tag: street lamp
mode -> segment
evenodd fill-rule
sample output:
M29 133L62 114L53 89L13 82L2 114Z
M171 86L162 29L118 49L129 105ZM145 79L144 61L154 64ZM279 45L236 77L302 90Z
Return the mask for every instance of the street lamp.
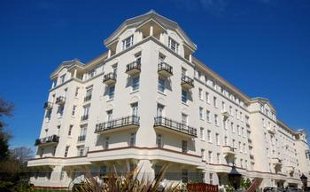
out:
M304 191L305 190L307 186L307 178L303 173L302 176L300 178L302 182L303 186Z
M240 186L241 176L242 176L237 170L235 164L233 164L232 168L229 174L228 173L228 178L230 183L234 188L236 191Z

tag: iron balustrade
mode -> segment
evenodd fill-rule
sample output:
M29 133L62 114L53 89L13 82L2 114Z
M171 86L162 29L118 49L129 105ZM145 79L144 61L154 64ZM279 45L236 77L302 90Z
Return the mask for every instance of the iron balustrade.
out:
M88 115L84 115L82 116L81 117L81 121L83 121L87 120L89 116Z
M109 130L116 128L132 125L139 125L140 117L136 116L129 116L125 117L109 121L97 124L96 125L95 133L99 133L104 131Z
M44 105L44 109L51 109L53 104L51 103L53 102L45 102Z
M158 65L158 71L159 71L163 70L169 72L167 73L173 74L173 70L172 66L171 66L165 62L160 62Z
M50 143L58 143L59 141L59 136L55 135L52 135L44 138L36 139L35 143L36 147L38 145Z
M56 98L56 102L54 103L59 104L64 104L65 102L65 97L61 96L60 96Z
M194 84L194 80L191 78L185 75L182 75L181 80L183 85L184 84L188 84L192 86L193 88Z
M86 135L80 135L79 137L78 135L78 140L79 142L84 141L85 141L86 137Z
M164 117L155 117L154 120L154 127L159 126L167 127L167 128L184 133L192 136L197 137L197 129L184 124Z
M126 72L130 71L135 69L140 71L141 69L141 65L140 61L134 61L134 62L127 64L126 68Z

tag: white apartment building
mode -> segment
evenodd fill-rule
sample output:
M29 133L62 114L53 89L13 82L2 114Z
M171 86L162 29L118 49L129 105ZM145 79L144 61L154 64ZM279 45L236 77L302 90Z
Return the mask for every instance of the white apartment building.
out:
M170 20L150 10L150 12L124 21L103 43L109 50L86 64L78 60L64 61L51 75L52 85L45 107L45 112L40 135L36 141L37 151L35 158L27 162L36 172L30 180L35 186L61 188L66 188L81 180L86 169L90 170L93 176L102 177L115 170L119 173L124 173L136 167L140 168L151 180L164 164L170 164L164 181L179 181L188 182L199 181L222 186L228 183L228 175L234 162L238 171L246 178L264 178L261 187L270 186L302 186L300 178L302 174L310 178L310 154L305 132L293 130L277 118L276 111L267 99L259 98L250 98L205 65L193 55L197 47L175 21Z

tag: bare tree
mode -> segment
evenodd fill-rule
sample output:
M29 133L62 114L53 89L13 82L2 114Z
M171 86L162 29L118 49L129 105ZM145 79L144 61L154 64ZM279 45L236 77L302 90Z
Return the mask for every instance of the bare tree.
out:
M26 147L22 146L24 147L17 147L10 150L11 156L13 158L24 164L24 163L28 162L26 161L33 157L33 152L31 148Z

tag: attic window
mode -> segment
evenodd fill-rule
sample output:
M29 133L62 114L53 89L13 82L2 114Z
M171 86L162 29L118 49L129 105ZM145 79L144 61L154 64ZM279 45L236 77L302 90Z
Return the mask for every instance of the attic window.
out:
M131 36L127 38L122 41L123 45L123 50L124 50L132 46L133 44L133 35L131 35Z
M178 49L179 45L176 41L169 37L168 47L175 52L178 53Z

